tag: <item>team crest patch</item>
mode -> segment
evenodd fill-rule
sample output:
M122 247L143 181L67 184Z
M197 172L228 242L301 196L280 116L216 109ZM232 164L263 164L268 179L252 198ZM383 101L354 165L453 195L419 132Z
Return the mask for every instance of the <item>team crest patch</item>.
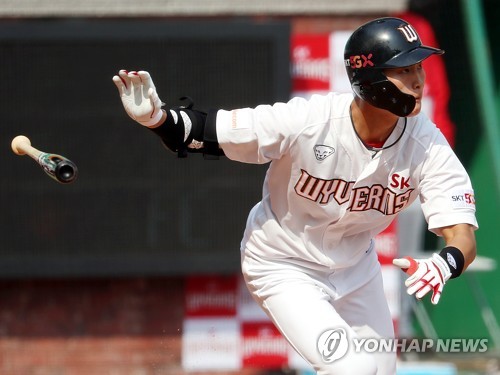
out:
M335 149L329 146L321 145L316 145L314 148L315 156L318 161L322 161L335 152Z

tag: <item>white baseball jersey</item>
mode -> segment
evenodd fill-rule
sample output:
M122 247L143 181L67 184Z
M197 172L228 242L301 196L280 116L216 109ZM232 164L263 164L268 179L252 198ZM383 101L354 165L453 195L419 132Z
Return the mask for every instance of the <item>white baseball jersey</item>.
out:
M401 210L406 209L419 195L430 231L453 224L467 223L477 227L473 190L467 173L439 130L424 114L409 118L400 118L394 130L383 146L389 146L402 136L392 147L375 152L366 148L355 133L350 117L349 110L353 95L331 93L325 96L315 95L309 99L295 98L287 102L229 111L220 110L217 115L217 133L220 146L229 159L249 163L270 163L263 186L263 199L250 212L242 245L245 250L262 258L284 259L336 268L351 266L356 263L370 246L371 239L385 229Z

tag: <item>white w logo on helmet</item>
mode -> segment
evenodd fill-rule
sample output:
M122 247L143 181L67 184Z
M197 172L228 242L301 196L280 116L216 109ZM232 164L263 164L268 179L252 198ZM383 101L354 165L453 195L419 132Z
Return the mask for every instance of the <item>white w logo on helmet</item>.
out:
M417 32L414 30L412 26L408 24L408 25L403 26L398 28L398 30L402 32L402 33L405 37L407 41L411 43L412 42L417 41L419 37L418 36Z

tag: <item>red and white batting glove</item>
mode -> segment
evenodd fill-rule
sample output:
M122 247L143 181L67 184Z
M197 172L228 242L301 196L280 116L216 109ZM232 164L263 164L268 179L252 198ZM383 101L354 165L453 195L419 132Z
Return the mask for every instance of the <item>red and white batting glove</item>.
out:
M164 104L159 98L155 86L149 73L145 71L132 71L120 70L118 74L113 77L113 81L117 87L125 110L130 117L142 125L148 127L158 124L161 119L163 114L161 108Z
M428 292L433 291L431 299L432 304L438 304L444 286L452 274L448 264L439 254L435 253L429 259L414 259L410 257L406 257L393 260L393 264L398 267L411 276L404 282L407 288L407 292L410 296L414 294L417 299L422 299Z

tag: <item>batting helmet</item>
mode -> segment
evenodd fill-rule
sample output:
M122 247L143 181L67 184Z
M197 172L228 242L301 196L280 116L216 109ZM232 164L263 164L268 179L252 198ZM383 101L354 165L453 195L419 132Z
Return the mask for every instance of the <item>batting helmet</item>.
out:
M393 83L389 81L384 73L384 69L410 66L418 63L434 54L443 54L444 50L422 45L420 38L414 28L401 18L386 17L373 20L357 28L347 41L344 52L344 61L352 89L357 96L376 107L388 110L396 115L404 117L410 114L415 106L415 100L413 96L401 92Z

